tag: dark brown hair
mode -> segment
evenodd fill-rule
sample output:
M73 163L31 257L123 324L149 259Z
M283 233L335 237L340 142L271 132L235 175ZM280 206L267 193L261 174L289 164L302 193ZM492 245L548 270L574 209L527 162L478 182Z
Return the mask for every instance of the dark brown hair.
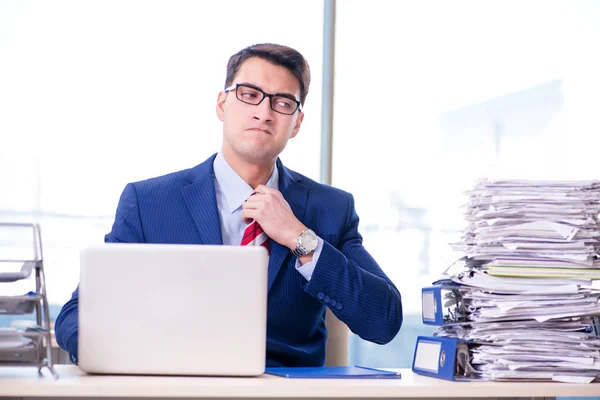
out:
M225 87L226 88L232 85L234 79L243 63L250 58L255 57L261 58L275 65L284 67L290 71L298 80L300 84L300 101L303 106L308 93L310 82L310 71L308 63L300 53L294 49L282 45L267 43L257 44L247 47L230 57L227 65L227 69Z

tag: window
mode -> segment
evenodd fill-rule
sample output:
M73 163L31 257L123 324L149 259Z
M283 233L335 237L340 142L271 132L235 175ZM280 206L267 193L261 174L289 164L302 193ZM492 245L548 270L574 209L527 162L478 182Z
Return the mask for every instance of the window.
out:
M205 3L193 1L172 2L142 1L115 2L43 1L5 1L0 4L0 134L0 221L38 221L41 225L49 301L54 304L54 317L78 284L79 266L79 249L90 243L102 242L111 227L120 194L126 183L192 167L220 149L223 128L215 113L217 94L223 89L228 58L243 47L260 42L282 43L298 49L309 61L313 78L305 109L306 117L300 134L290 142L281 159L287 166L315 179L319 178L322 41L322 29L303 28L322 26L323 8L320 2L303 4L266 0L249 2L240 0Z
M477 177L493 177L535 179L589 179L598 177L595 150L600 142L597 112L600 107L600 62L591 49L598 47L600 6L593 1L567 2L527 1L390 2L341 1L337 3L335 103L334 107L333 184L354 193L365 245L401 291L406 318L401 332L391 344L381 347L352 338L350 352L353 363L383 367L410 367L417 334L432 331L421 324L421 287L430 285L460 254L452 253L449 243L459 239L465 224L460 206L467 202L463 192L471 187Z

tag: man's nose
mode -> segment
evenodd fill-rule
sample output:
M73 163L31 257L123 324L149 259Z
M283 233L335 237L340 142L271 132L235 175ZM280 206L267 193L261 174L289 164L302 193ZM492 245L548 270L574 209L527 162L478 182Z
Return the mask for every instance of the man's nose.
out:
M254 119L256 119L265 122L269 122L273 120L274 116L274 112L271 107L270 102L270 97L265 97L261 103L256 106L254 115Z

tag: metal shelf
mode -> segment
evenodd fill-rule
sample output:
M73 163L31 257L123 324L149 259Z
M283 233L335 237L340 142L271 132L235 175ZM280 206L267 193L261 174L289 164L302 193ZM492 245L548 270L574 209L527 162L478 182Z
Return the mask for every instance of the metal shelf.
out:
M0 296L0 315L11 315L34 314L37 326L22 330L16 330L0 331L0 340L4 337L20 337L31 341L21 346L12 348L0 348L0 366L22 366L37 367L40 376L44 367L49 369L54 378L58 378L52 358L52 347L49 311L46 289L40 225L32 223L0 223L0 229L15 229L30 228L33 234L32 241L33 259L0 259L0 263L22 263L21 272L0 273L0 282L9 283L27 279L33 274L35 278L35 290L32 295ZM33 302L32 306L27 304Z

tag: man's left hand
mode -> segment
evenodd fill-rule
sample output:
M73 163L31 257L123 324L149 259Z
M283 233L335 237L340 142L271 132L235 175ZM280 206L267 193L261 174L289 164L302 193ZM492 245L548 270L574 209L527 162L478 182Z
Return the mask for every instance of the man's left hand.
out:
M268 187L264 185L260 185L255 188L255 193L248 198L246 202L242 205L242 218L247 221L256 220L260 225L266 234L273 240L293 250L296 249L297 239L302 232L307 229L295 216L290 206L279 191Z

